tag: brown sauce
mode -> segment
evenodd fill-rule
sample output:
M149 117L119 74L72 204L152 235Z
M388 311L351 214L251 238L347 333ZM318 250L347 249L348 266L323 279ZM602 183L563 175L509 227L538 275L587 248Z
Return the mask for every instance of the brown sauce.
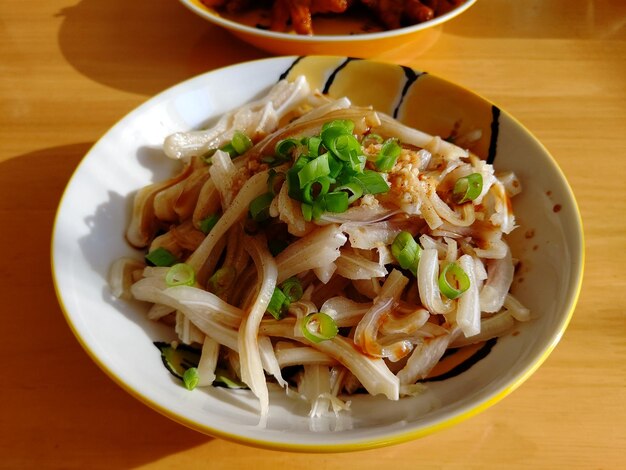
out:
M433 382L446 380L455 377L468 370L481 360L487 357L497 342L497 338L493 338L484 342L460 348L448 350L441 360L433 369L427 378L423 379L422 382Z

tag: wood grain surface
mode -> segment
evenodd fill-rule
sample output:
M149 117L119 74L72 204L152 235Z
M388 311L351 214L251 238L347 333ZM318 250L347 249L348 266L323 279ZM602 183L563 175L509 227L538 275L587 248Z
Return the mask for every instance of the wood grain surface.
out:
M1 0L0 7L0 247L1 334L3 372L0 389L0 468L240 468L271 469L538 468L618 469L626 467L626 119L626 3L622 0L481 0L465 14L446 25L438 42L422 56L414 57L406 50L390 58L457 82L497 103L527 126L552 153L571 184L579 204L585 228L586 266L583 288L571 325L548 360L520 389L490 409L454 427L416 441L377 450L336 455L309 455L260 450L195 433L161 416L120 389L88 358L69 330L56 300L50 272L49 249L54 215L63 190L77 164L93 143L120 118L159 91L201 72L244 61L268 56L188 12L178 1L117 0Z

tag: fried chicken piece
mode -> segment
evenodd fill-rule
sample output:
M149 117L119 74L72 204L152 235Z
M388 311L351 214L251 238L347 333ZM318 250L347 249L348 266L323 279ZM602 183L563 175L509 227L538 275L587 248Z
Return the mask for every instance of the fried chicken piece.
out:
M275 0L272 7L271 16L271 21L270 30L275 31L285 31L288 22L290 18L290 14L288 2L287 0Z
M404 8L404 0L361 0L361 2L374 12L379 20L389 29L399 28L401 25L401 19Z
M418 0L410 0L406 2L405 13L408 20L413 24L424 22L432 19L435 17L435 13L433 9L425 4Z
M272 21L271 30L283 31L287 28L287 24L290 20L295 31L299 34L304 34L309 35L313 34L312 21L312 15L319 13L342 13L346 11L350 4L350 0L275 0L272 10Z
M240 12L246 9L246 8L250 8L252 4L252 0L200 0L202 4L208 7L217 9L221 9L226 11L230 14Z
M438 4L439 0L364 0L360 1L375 13L380 21L389 29L394 29L399 28L407 23L412 24L420 23L434 18L435 12L433 8L425 3Z
M293 28L298 34L313 35L312 20L312 14L310 8L311 0L287 0Z
M346 11L352 2L348 0L311 0L311 10L312 14L321 13L342 13Z
M313 35L313 15L329 13L339 14L345 12L354 4L359 2L371 10L374 16L388 29L396 29L407 25L425 22L450 11L462 4L467 0L265 0L254 2L250 0L200 0L204 5L233 14L252 8L265 8L271 4L271 20L270 29L274 31L286 31L290 23L296 33L304 35Z

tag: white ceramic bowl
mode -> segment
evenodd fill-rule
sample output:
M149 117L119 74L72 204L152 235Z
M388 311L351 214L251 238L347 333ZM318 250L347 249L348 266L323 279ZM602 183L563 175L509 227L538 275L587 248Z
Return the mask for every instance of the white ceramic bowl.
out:
M572 193L560 169L544 147L515 119L471 92L433 76L394 65L335 57L283 57L237 65L205 74L182 83L154 97L122 119L86 155L70 181L59 206L52 241L52 266L58 297L69 324L85 350L108 375L135 397L180 423L209 434L254 445L285 450L338 451L362 449L406 441L454 424L492 405L516 388L538 368L561 338L573 311L581 285L583 265L582 222ZM175 131L195 128L228 110L261 95L282 76L292 77L305 73L312 85L329 91L331 95L348 95L356 104L370 104L430 133L446 136L457 122L461 132L481 128L484 136L472 149L479 155L493 159L496 170L514 170L523 182L523 192L513 200L519 227L510 239L515 254L522 262L512 290L538 317L518 329L517 334L500 338L488 354L468 370L448 380L431 383L426 394L393 402L379 397L353 396L351 412L338 420L310 421L307 408L278 391L271 392L269 417L266 428L258 427L258 404L250 391L213 388L188 392L165 371L153 341L173 339L169 328L146 320L143 306L113 299L106 282L110 262L124 255L140 255L126 244L123 237L129 214L130 195L140 187L169 175L173 168L159 150L165 136Z
M442 25L461 14L474 4L477 0L468 0L456 8L431 20L411 26L385 31L357 34L341 34L336 30L343 31L345 27L341 21L336 21L337 26L326 28L331 30L327 33L317 33L311 36L262 29L226 18L211 8L206 7L200 0L180 0L182 4L201 17L217 25L226 29L239 38L259 48L276 54L289 55L298 55L329 54L368 58L376 57L383 58L400 49L404 55L416 56L424 52L436 42L441 33Z

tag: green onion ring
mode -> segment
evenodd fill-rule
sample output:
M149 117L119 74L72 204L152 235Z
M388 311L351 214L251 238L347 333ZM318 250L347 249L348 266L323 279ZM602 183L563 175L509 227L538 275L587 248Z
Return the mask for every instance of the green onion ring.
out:
M222 214L218 213L215 213L210 215L204 219L200 221L199 226L200 231L202 231L205 235L209 233L219 220Z
M306 163L298 172L298 177L300 188L304 188L307 184L330 174L330 171L328 158L328 154L324 154Z
M277 195L282 185L286 179L286 174L283 172L278 172L273 168L269 170L267 183L268 187L268 192L274 195Z
M455 183L453 191L453 199L458 204L462 204L469 201L473 201L475 199L481 194L483 187L483 179L481 173L472 173L472 174L459 178Z
M240 131L235 131L233 137L231 141L232 146L238 155L242 155L251 148L253 144L251 140L247 135Z
M358 182L351 180L349 182L335 188L335 191L346 191L350 193L348 199L348 203L351 204L360 198L363 194L363 188Z
M312 342L317 343L334 338L338 333L338 328L332 317L322 312L315 312L308 315L301 321L301 331L305 338Z
M209 279L208 282L208 290L219 297L232 285L235 280L237 272L232 266L220 267Z
M278 142L275 147L275 153L279 158L283 160L288 159L292 159L294 151L298 148L299 144L298 140L291 138L287 138L289 139L284 139Z
M300 280L296 277L291 277L283 282L280 287L283 292L290 302L295 302L299 301L302 297L303 293L303 289Z
M325 209L326 211L336 213L343 213L348 209L349 205L349 200L347 192L341 191L335 191L328 193L323 196Z
M195 273L192 267L185 263L179 263L172 266L167 272L165 277L165 281L168 287L183 286L193 286L195 282Z
M393 255L403 269L409 269L415 276L421 255L421 247L410 233L406 231L401 231L395 238L391 246L392 255Z
M186 389L191 390L195 389L199 382L199 374L197 368L191 367L184 372L183 377L183 382Z
M327 177L321 177L309 183L303 188L302 193L303 201L313 205L314 200L318 197L326 195L328 193L331 183L331 179ZM315 196L312 191L317 188L319 185L319 191Z
M301 205L301 209L303 217L306 222L310 222L312 219L312 213L313 215L312 209L313 209L311 204L306 203L302 202Z
M252 201L249 206L250 214L253 220L257 222L261 222L266 220L270 218L269 212L269 208L274 198L274 194L269 192L259 196Z
M160 267L168 267L174 265L178 260L175 255L165 248L160 247L148 253L145 257L146 262L149 264Z
M456 263L447 263L439 275L438 283L441 293L451 300L458 298L462 294L470 288L470 282L469 278L463 269Z
M266 311L270 313L276 320L280 320L284 318L290 305L290 301L280 288L275 287L274 291L267 307Z
M383 172L387 172L391 171L401 153L402 149L398 143L397 139L393 138L387 140L382 146L376 161L376 166L377 170Z

